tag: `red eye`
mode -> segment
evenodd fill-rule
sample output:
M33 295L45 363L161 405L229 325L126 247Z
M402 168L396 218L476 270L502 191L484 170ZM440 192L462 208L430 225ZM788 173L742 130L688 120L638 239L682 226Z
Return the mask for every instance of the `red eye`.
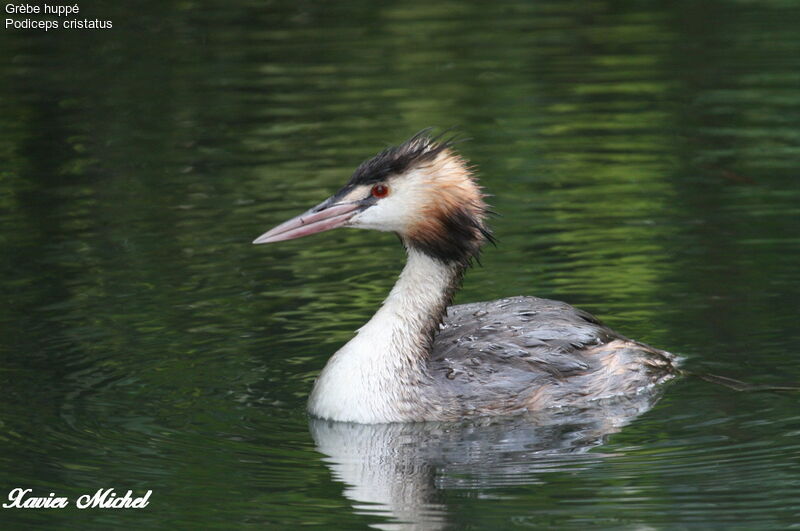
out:
M372 187L371 192L372 196L377 198L381 198L385 197L389 194L389 190L388 186L381 184L377 184Z

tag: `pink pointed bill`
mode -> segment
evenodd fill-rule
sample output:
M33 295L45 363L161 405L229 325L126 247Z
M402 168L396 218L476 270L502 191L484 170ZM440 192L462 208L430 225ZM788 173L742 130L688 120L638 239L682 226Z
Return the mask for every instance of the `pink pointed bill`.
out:
M342 226L361 210L361 205L355 202L331 206L315 212L317 207L284 222L265 233L253 241L254 244L270 243L294 239L333 229Z

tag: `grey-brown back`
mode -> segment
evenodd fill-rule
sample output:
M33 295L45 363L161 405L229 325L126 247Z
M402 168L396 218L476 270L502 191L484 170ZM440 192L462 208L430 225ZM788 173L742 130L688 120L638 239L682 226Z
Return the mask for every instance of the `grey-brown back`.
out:
M427 368L432 381L430 391L441 395L443 420L454 413L460 416L508 414L558 407L583 407L593 401L646 392L677 373L676 357L669 353L626 338L604 325L590 314L562 302L534 297L513 297L489 302L474 303L450 307L441 329L436 336Z

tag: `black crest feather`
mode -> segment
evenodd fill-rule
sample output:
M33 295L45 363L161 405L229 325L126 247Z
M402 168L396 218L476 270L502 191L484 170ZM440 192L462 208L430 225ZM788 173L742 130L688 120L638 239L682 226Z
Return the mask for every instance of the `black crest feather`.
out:
M415 165L425 162L432 161L442 152L453 146L459 140L457 136L445 139L443 137L447 131L435 137L430 136L431 128L427 128L420 131L401 145L386 148L375 156L361 163L351 177L348 186L369 185L385 180L389 176L403 173Z

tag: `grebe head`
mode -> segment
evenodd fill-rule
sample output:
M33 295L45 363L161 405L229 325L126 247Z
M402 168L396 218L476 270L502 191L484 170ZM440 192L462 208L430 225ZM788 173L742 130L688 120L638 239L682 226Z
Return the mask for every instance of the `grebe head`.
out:
M446 263L468 263L479 251L484 242L491 239L491 234L484 221L487 210L483 194L466 161L453 150L453 141L428 136L428 130L424 130L399 146L388 148L359 166L347 184L334 195L306 212L277 226L256 239L253 244L269 243L293 239L340 227L364 228L397 233L405 245Z

